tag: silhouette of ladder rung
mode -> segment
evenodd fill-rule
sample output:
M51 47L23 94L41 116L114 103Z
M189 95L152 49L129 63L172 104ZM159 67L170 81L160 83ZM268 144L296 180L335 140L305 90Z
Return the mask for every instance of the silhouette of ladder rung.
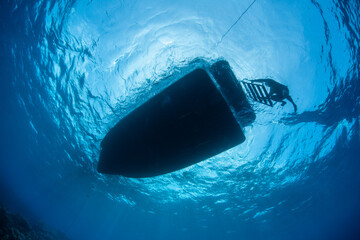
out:
M242 81L241 81L249 97L253 99L254 101L273 107L273 103L268 92L267 91L263 83L256 83L249 81L244 80Z

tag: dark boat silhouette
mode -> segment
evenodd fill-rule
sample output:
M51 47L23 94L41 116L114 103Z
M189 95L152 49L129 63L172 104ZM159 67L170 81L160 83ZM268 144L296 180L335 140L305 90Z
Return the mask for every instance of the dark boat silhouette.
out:
M176 81L127 115L122 119L110 130L101 143L101 150L98 168L99 173L113 174L136 178L151 177L175 171L207 159L242 143L245 139L242 127L249 124L255 119L255 115L247 100L243 89L226 61L218 61L208 68L204 67L197 68Z

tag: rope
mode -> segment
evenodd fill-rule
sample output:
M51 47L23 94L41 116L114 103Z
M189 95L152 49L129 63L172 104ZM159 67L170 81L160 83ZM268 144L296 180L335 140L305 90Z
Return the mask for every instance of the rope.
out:
M231 30L239 21L243 16L252 6L257 0L254 0L247 8L238 18L230 27L222 36L220 40L217 44L217 45L220 44L225 37Z

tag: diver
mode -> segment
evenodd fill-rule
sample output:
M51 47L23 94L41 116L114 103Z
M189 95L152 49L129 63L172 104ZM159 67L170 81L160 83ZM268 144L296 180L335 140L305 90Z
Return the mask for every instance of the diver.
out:
M290 102L291 102L294 108L294 111L296 114L297 110L297 106L294 102L290 95L289 96L289 91L288 87L284 85L279 83L272 79L258 79L256 80L251 80L251 82L258 82L265 83L270 89L269 95L270 95L271 100L275 101L276 102L281 102L281 106L283 106L287 103L283 100L286 99Z

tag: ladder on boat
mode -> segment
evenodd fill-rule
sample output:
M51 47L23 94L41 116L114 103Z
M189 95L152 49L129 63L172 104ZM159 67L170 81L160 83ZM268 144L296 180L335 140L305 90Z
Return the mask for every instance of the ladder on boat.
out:
M266 105L269 106L273 107L273 105L274 105L266 88L265 87L264 83L257 82L253 82L248 80L242 80L241 82L248 96L255 101Z

